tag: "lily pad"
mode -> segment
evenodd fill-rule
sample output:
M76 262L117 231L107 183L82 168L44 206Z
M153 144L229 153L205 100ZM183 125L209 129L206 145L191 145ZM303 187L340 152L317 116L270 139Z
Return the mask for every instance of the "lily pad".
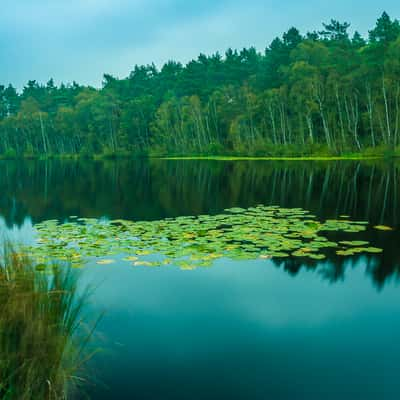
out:
M98 260L96 263L100 265L109 265L114 263L117 261L110 259L101 259L103 260Z
M365 241L341 241L340 244L348 246L352 246L357 247L364 246L369 244L369 242Z
M130 262L134 262L138 260L139 258L135 256L128 256L130 257L126 257L122 259L123 261Z
M128 254L123 260L138 266L155 266L174 264L186 269L210 266L219 258L229 258L235 260L247 260L294 257L305 257L316 260L324 260L329 249L337 249L337 255L349 256L362 252L370 253L379 252L373 247L367 247L370 243L359 240L334 242L327 235L331 232L338 234L345 232L353 234L366 230L366 221L336 220L320 221L306 210L259 205L246 209L236 207L226 210L224 214L214 215L186 216L155 221L139 221L119 220L109 221L90 218L78 218L63 224L55 220L45 221L34 226L37 232L37 242L27 249L37 259L69 260L81 265L87 260L93 257L98 258L97 264L104 265L114 263L113 256ZM159 261L141 261L138 256L156 256Z
M365 248L365 251L369 253L382 253L383 251L383 249L374 247L367 247L369 248Z
M382 231L392 231L395 229L389 226L381 225L376 225L378 226L374 226L374 229Z

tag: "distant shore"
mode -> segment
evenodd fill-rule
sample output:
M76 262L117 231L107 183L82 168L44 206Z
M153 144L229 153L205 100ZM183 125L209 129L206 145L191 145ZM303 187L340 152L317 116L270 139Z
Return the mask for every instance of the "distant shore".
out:
M114 153L94 154L83 153L81 154L51 154L47 155L25 154L14 155L0 154L0 160L49 160L53 159L62 160L101 160L134 159L182 160L239 161L329 161L352 160L367 160L394 159L400 157L400 148L392 149L382 147L378 148L367 148L361 152L349 152L341 154L291 154L287 155L275 154L260 155L230 154L220 155L190 154L185 155L175 154L151 154L123 151Z
M383 156L329 156L325 157L321 156L294 157L260 157L238 156L214 156L174 157L157 157L158 159L167 160L204 160L227 161L328 161L351 160L373 160L389 158L397 158L398 156L387 157Z

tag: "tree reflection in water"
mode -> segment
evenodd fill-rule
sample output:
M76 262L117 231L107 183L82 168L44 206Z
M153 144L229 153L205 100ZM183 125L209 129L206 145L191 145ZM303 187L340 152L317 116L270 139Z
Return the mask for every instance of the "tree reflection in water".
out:
M400 196L399 173L400 163L381 161L359 162L355 161L315 162L218 161L173 160L65 161L0 161L0 212L9 227L23 225L28 216L35 223L50 219L62 219L72 215L88 217L106 217L139 220L152 220L183 215L216 214L229 207L249 207L259 204L304 208L316 214L319 219L336 218L342 215L348 215L355 220L366 220L373 224L383 224L396 227L400 226L398 206ZM400 269L400 255L396 248L400 238L397 231L388 233L369 230L363 238L385 249L382 255L361 258L368 264L367 271L378 287L382 287L389 276L398 276ZM323 276L332 281L343 279L346 266L358 262L361 257L355 257L350 260L334 256L325 264ZM315 264L291 259L276 263L292 274L302 268L315 268Z

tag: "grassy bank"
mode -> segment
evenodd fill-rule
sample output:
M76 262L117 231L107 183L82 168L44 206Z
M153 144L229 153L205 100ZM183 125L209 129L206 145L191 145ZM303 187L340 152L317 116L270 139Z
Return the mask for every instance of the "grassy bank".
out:
M46 266L35 267L26 256L7 249L0 251L0 398L4 400L26 400L39 399L56 400L69 398L85 380L84 364L89 355L86 351L88 335L79 333L82 323L82 312L88 293L77 294L78 275L68 267L47 266L47 273L41 272Z
M23 154L18 155L0 154L0 160L16 160L20 159L27 160L49 160L53 159L62 160L105 160L128 159L154 159L177 160L217 160L224 161L247 160L284 161L324 161L347 160L363 160L388 159L400 157L400 147L395 149L384 146L373 148L367 148L360 152L346 152L335 154L322 149L322 150L314 152L300 152L292 151L288 152L280 151L270 151L263 153L254 154L242 152L235 152L200 154L190 154L155 152L142 153L125 151L109 153L111 152L96 154L83 153L75 154L51 154L47 155Z
M236 156L192 156L188 157L184 156L180 157L159 157L160 159L169 160L206 160L229 161L255 161L259 160L270 161L325 161L348 160L370 160L388 158L383 156L364 156L360 155L358 156L320 156L298 157L258 157Z

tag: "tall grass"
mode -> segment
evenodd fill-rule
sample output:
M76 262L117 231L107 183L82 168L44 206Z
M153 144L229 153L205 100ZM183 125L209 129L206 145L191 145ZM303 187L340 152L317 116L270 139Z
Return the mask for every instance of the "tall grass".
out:
M6 400L54 400L71 398L85 381L84 364L90 356L86 346L92 332L81 335L82 312L88 296L88 289L82 293L77 291L78 275L72 269L53 265L49 267L50 273L38 272L27 257L6 247L0 259L0 398Z

